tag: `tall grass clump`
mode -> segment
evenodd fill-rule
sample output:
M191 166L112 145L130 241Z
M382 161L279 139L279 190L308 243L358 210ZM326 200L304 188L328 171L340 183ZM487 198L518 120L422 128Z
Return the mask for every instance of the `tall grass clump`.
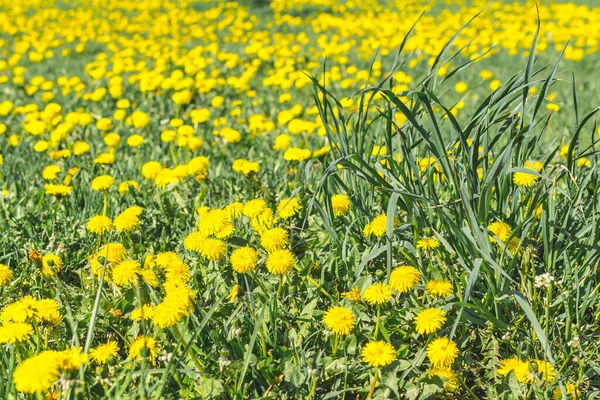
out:
M454 295L450 301L435 300L427 288L418 285L416 294L400 300L394 311L382 317L386 340L397 348L416 347L387 372L387 379L400 378L395 389L383 389L404 392L408 398L424 398L433 391L431 379L409 379L428 362L422 349L435 338L403 330L402 318L411 319L414 307L441 307L449 320L437 334L458 343L460 361L446 378L456 381L461 398L539 398L576 396L574 383L597 379L597 347L592 338L596 336L599 242L597 143L594 117L599 109L577 103L577 85L572 75L573 110L569 146L550 147L544 138L551 126L553 113L541 107L550 89L559 83L557 72L562 55L551 66L536 63L537 27L528 59L522 70L480 101L471 115L456 118L440 84L454 74L467 74L474 61L466 61L441 80L436 71L447 63L460 59L460 51L451 54L452 38L413 91L394 92L394 75L404 67L402 47L390 72L377 83L372 77L354 96L357 108L349 112L329 89L325 79L313 78L316 100L334 155L318 186L323 202L314 197L311 205L321 213L325 227L338 245L334 247L341 266L359 285L375 279L392 285L394 268L400 264L416 268L426 281L443 279L453 282ZM341 191L350 194L358 222L335 228L332 197ZM381 234L371 234L362 227L379 219Z

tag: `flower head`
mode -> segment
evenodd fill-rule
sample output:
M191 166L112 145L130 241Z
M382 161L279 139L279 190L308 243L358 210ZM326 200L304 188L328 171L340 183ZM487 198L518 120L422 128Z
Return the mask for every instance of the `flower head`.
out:
M92 190L97 191L105 191L109 189L114 183L114 180L112 176L108 175L102 175L93 179L91 184Z
M420 249L427 251L431 251L434 250L440 246L440 243L436 238L432 237L425 237L417 241L417 248Z
M109 217L102 215L98 215L91 217L87 224L87 230L91 232L96 234L101 235L110 230L113 226L112 221Z
M5 286L6 286L14 279L14 275L12 270L6 265L2 264L0 264L0 287Z
M439 368L450 368L458 356L458 348L455 342L446 337L442 337L434 340L427 346L427 356L434 367Z
M34 333L33 329L31 325L27 323L17 322L12 323L8 323L0 326L0 343L6 343L13 344L22 342L28 339Z
M90 357L98 364L105 364L110 358L114 357L118 354L119 348L117 342L110 340L106 343L98 346L90 350Z
M392 345L384 341L371 341L364 346L361 351L361 355L364 362L373 367L383 367L392 363L395 359L395 354L396 350Z
M61 259L57 255L50 253L42 257L42 272L44 276L56 276L57 272L58 272L62 269L63 263Z
M258 259L258 252L251 247L245 246L246 247L241 247L233 251L230 257L230 262L233 270L241 274L250 272L254 270L256 266Z
M148 337L143 335L139 335L131 344L129 349L128 358L133 359L140 360L144 355L151 360L154 360L158 355L158 346L155 339L151 337Z
M296 263L295 258L292 252L288 250L284 249L282 250L277 250L271 253L268 257L266 261L266 266L269 272L275 275L283 275L288 273L295 267Z
M289 243L288 238L288 234L286 230L282 228L277 227L271 229L265 230L261 235L261 244L266 251L271 252L278 250L284 249Z
M400 293L405 293L413 289L421 280L421 274L417 268L411 266L403 265L397 267L391 272L390 277L390 286Z
M345 307L341 306L334 306L329 309L325 314L323 318L323 322L327 328L334 333L338 335L346 335L353 329L356 324L356 320L354 315L351 310Z
M363 293L363 297L369 304L374 305L380 305L390 300L392 296L392 291L389 285L379 282L369 286Z
M415 324L416 331L420 334L429 334L437 332L444 324L446 322L445 311L435 308L427 308L418 313L414 320Z
M503 242L507 241L511 235L511 226L506 223L501 221L497 221L492 223L487 228ZM493 237L490 236L490 240L493 240Z
M331 197L331 202L334 215L336 217L342 216L347 214L351 206L351 201L349 197L345 194L337 194Z
M425 289L427 293L431 296L438 298L445 298L453 294L453 287L451 282L443 280L432 280L427 283Z
M277 208L277 212L280 217L285 219L290 218L294 216L301 210L302 210L302 206L299 201L297 196L293 198L288 198L282 199L279 203Z

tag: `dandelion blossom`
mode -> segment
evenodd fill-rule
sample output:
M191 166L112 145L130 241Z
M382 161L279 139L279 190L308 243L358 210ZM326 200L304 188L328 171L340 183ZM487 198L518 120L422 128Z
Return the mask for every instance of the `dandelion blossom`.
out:
M436 238L432 237L426 237L424 238L419 240L416 247L425 251L430 251L434 250L440 246L440 243Z
M112 221L109 217L102 215L98 215L91 217L86 226L87 230L91 232L96 234L101 235L108 231L112 229Z
M361 351L361 355L364 362L373 367L383 367L390 364L395 360L396 356L395 354L396 352L395 348L390 344L384 341L371 341L364 346Z
M217 260L224 257L226 252L226 246L224 241L218 239L208 238L201 244L200 254L205 258L211 261Z
M145 304L140 307L136 307L131 313L129 318L134 321L138 321L147 320L151 319L152 316L154 311L154 306Z
M274 228L266 230L261 234L261 244L267 252L271 252L285 248L289 244L287 231L285 229L277 227L278 228Z
M450 368L458 356L458 348L456 343L446 337L442 337L434 340L427 346L427 356L434 367L439 368Z
M98 364L105 364L110 358L114 357L118 354L119 348L117 342L110 340L106 343L98 346L90 350L90 358Z
M369 286L363 293L363 297L369 304L374 305L380 305L390 300L392 296L392 291L389 285L379 282Z
M127 286L135 284L138 280L137 276L141 271L139 262L135 260L125 260L116 265L113 269L112 274L112 279L114 283L120 286Z
M448 379L444 386L444 389L451 392L457 389L457 376L455 372L450 369L440 368L434 368L430 371L429 375L433 377L435 376L444 378Z
M539 181L539 176L532 173L526 172L515 172L513 175L513 180L514 184L520 187L530 187ZM541 163L537 162L528 161L524 167L525 168L539 173L543 167Z
M430 280L426 285L425 289L428 294L433 297L440 298L445 298L453 294L453 287L451 282L443 280Z
M266 203L263 199L256 199L248 201L244 206L243 209L243 214L249 218L253 218L257 217L268 207Z
M568 400L569 399L578 399L582 398L582 394L575 384L571 383L567 383L565 386L566 391ZM554 390L553 395L553 400L557 400L564 399L563 395L562 397L562 392L560 387L559 387Z
M184 240L184 248L189 251L200 252L202 248L202 244L203 244L207 237L206 235L198 231L189 233Z
M105 191L109 189L114 183L114 180L112 176L108 175L102 175L93 179L91 184L92 190L97 191Z
M390 286L400 293L405 293L413 289L421 280L421 274L417 268L411 266L403 265L397 267L391 272L390 277Z
M13 380L17 391L29 394L36 393L41 393L49 389L60 377L59 365L56 351L44 351L23 361L18 365L13 374Z
M527 367L527 363L522 361L522 360L515 358L509 358L507 359L503 359L500 363L500 367L496 370L499 374L504 376L508 375L511 371L515 371L520 368L524 363Z
M258 259L258 252L251 247L246 246L237 249L233 251L230 257L230 262L233 270L241 274L252 272L256 267Z
M363 230L363 235L368 236L373 235L377 237L381 237L386 231L387 222L387 218L386 214L381 214L373 219L372 221L367 224Z
M277 212L280 217L285 219L290 218L296 215L301 209L302 211L302 206L299 201L297 197L292 198L286 198L280 201L277 208Z
M339 217L347 214L351 206L351 202L349 197L344 194L337 194L331 197L331 201L333 212L335 217Z
M323 323L329 330L338 335L346 335L353 329L356 324L356 320L354 315L351 310L345 307L341 306L334 306L329 309L325 314L323 318Z
M437 332L445 323L447 319L444 311L436 308L427 308L418 313L414 320L416 328L417 333L422 334L429 334Z
M18 322L10 323L0 326L0 343L6 343L11 344L20 343L28 339L34 332L32 327L30 324Z
M153 338L142 335L139 335L131 344L129 349L128 358L131 359L140 360L144 355L151 360L154 360L158 355L158 346L155 339Z
M57 255L53 254L48 254L42 257L42 272L44 276L55 276L62 269L63 263L61 259Z
M266 266L269 272L275 275L283 275L288 273L295 267L296 263L295 258L292 252L288 250L276 250L269 255L266 261Z
M2 264L0 264L0 287L7 286L14 279L14 275L12 270L6 265Z
M352 300L356 303L360 302L361 298L361 295L360 290L357 286L353 287L350 291L342 293L342 297L345 298Z
M128 212L124 212L115 217L114 222L115 229L120 232L126 233L132 231L142 223L136 214Z
M511 226L506 223L501 221L497 221L492 223L487 228L503 242L507 241L511 235ZM490 236L490 240L494 240L492 236Z

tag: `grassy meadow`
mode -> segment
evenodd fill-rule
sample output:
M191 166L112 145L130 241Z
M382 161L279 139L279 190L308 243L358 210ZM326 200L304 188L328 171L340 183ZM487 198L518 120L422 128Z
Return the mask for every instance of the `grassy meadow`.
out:
M0 0L0 399L396 399L599 399L600 237L599 126L600 8L591 1L532 1L277 0L267 1L157 0Z

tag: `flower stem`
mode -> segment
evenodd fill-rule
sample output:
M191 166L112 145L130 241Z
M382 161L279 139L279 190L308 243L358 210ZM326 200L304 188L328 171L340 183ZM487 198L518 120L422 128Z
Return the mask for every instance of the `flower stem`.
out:
M366 398L366 400L372 399L371 398L373 394L377 383L378 373L378 368L375 368L373 379L371 385L370 390Z
M376 341L378 334L379 330L380 316L381 309L381 305L379 305L377 306L377 310L376 323L374 333L374 338Z
M103 215L105 216L107 215L108 207L108 195L107 191L105 191L103 192L104 198Z

